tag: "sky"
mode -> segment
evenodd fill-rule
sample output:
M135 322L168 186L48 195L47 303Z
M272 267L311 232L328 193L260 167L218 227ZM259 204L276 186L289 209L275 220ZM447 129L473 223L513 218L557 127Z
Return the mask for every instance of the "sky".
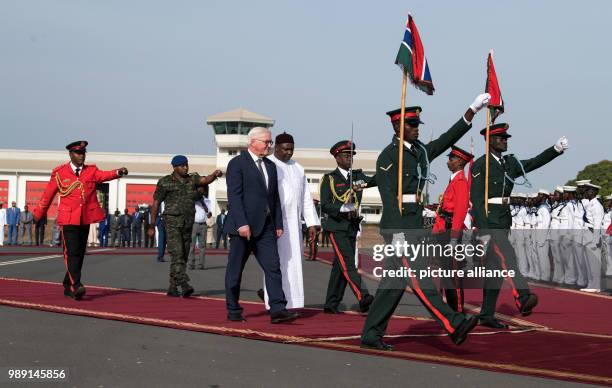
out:
M494 48L494 61L507 111L496 121L510 123L509 151L526 160L554 144L560 136L567 136L571 149L548 165L528 175L535 188L518 188L514 190L528 192L565 183L586 165L612 157L608 115L612 85L612 51L607 27L612 10L611 1L466 1L312 1L273 0L249 1L185 0L177 1L59 0L1 0L0 5L0 119L0 149L61 149L72 140L87 139L90 151L215 154L213 131L205 122L207 116L241 107L276 119L273 134L286 131L294 135L297 147L328 148L339 140L349 138L352 122L357 149L380 150L391 141L392 129L385 112L399 107L401 99L401 71L393 63L403 35L407 13L412 13L422 38L436 92L432 97L408 86L407 105L422 106L421 141L438 136L460 118L477 94L484 92L487 53ZM478 131L486 125L484 110L474 120L474 128L457 143L468 150L473 137L476 155L484 153L484 142ZM448 174L443 156L431 163L439 181L430 188L434 195L443 191Z

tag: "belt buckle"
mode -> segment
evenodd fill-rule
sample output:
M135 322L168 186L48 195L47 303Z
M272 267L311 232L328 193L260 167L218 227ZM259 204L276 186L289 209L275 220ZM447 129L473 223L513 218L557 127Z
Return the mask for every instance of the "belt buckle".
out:
M509 204L509 197L502 197L502 201L501 201L503 205L505 205Z

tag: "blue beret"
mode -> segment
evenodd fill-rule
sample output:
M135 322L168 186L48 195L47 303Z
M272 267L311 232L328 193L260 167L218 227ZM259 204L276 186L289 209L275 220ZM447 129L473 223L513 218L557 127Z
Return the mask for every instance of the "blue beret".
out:
M182 155L177 155L173 157L171 161L171 165L174 167L189 163L188 162L188 160L186 156Z

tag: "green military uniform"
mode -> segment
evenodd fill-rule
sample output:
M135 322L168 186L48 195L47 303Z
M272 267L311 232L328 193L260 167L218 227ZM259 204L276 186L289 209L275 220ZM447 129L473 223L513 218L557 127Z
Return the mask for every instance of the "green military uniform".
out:
M383 211L379 229L387 244L392 243L394 239L405 240L409 243L419 243L424 235L423 224L423 207L420 197L428 178L429 163L461 138L472 127L463 117L437 139L425 144L417 140L410 148L404 146L403 163L403 182L402 193L406 198L402 205L402 213L399 212L397 191L398 183L398 155L399 139L396 135L378 157L376 174L378 187L383 205ZM380 341L384 335L389 321L404 293L406 286L410 286L423 305L449 334L466 320L464 314L455 311L445 304L435 285L431 279L405 278L392 278L386 277L381 280L363 329L362 343L371 344ZM427 266L426 260L421 257L411 262L401 257L391 256L386 258L386 268L392 270L409 267L417 271ZM406 108L406 117L416 114L418 119L421 107ZM387 113L394 120L399 110Z
M371 297L355 266L355 258L356 240L360 219L349 219L349 212L341 212L342 206L348 203L353 203L357 209L362 199L362 191L351 190L350 183L350 176L345 177L338 168L323 176L320 188L320 201L322 213L327 215L322 224L322 228L329 233L335 255L328 284L326 299L324 307L326 311L336 311L343 297L347 283L358 301L363 302L366 298L370 299L367 304L371 303ZM363 187L375 187L375 178L366 176L361 170L353 170L352 177L353 184L359 184ZM334 156L339 152L351 152L350 141L344 141L336 144L330 151ZM352 151L355 148L353 143Z
M168 249L171 256L170 273L169 277L170 289L174 289L178 286L182 287L184 292L186 288L191 288L188 283L190 279L186 272L186 266L190 249L192 229L195 217L195 201L198 196L197 190L201 177L197 174L189 174L188 178L178 179L173 174L162 177L158 182L153 199L164 203L165 207L162 215L165 223Z
M472 214L480 235L490 235L491 239L488 245L485 261L487 269L501 269L514 270L516 276L509 279L513 289L513 293L517 307L522 311L523 305L529 297L530 293L527 282L518 269L515 250L508 239L508 234L512 221L509 198L514 186L515 179L546 164L561 154L551 146L533 159L519 161L513 154L502 156L498 162L492 153L489 158L489 180L488 194L489 202L502 202L500 203L489 203L488 207L489 213L487 217L484 203L486 167L486 159L485 154L476 160L472 167L472 182L470 195L472 204ZM483 293L483 304L480 314L481 319L494 319L497 299L503 282L502 278L485 278ZM490 127L491 136L511 137L506 131L510 127L503 122ZM486 129L482 129L481 134L485 134Z

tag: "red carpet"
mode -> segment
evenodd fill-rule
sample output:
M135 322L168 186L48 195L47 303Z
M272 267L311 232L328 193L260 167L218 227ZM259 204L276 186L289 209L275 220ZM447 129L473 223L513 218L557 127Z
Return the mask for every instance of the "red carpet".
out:
M347 314L336 316L325 315L318 309L301 309L302 318L290 324L271 325L261 303L243 302L247 323L226 322L225 300L217 298L201 297L188 299L170 298L161 293L88 286L88 295L79 303L63 296L61 284L26 280L0 278L0 304L9 306L100 318L264 340L364 353L379 354L390 357L441 363L504 372L533 375L566 380L612 385L612 369L606 366L612 358L612 335L584 335L520 328L514 331L498 332L479 330L461 347L455 347L434 322L428 319L408 317L395 317L389 325L389 342L397 345L397 351L385 353L360 349L358 345L364 318L357 314Z
M612 335L612 296L600 294L592 294L566 289L541 286L532 284L530 289L539 296L539 303L533 314L527 317L522 317L515 305L508 283L505 282L498 301L497 311L501 314L497 317L512 323L527 325L541 326L551 329L563 331L592 334ZM375 279L372 275L372 267L380 265L372 260L371 256L360 254L360 267L364 276ZM465 289L465 298L467 306L480 306L482 301L482 290L472 289ZM330 264L333 259L333 252L320 252L318 260Z
M129 255L152 255L157 256L157 248L97 248L90 248L87 250L87 254L92 255L120 255L124 256ZM0 256L44 256L57 254L58 255L63 255L61 248L57 247L49 247L47 251L35 250L30 250L33 247L28 247L29 249L25 249L17 251L12 251L4 249L0 250ZM205 253L212 255L227 255L229 250L208 248ZM199 249L196 249L196 253L199 253Z

